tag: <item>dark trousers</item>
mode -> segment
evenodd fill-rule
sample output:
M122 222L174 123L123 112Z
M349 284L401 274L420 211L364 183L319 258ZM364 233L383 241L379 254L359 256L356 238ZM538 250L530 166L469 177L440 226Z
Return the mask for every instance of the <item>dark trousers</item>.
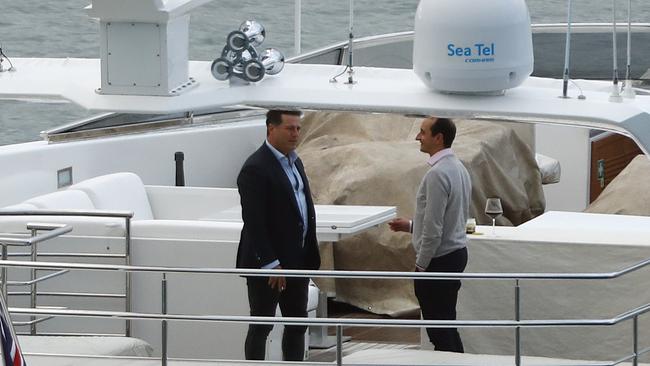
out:
M428 320L456 320L456 308L458 292L461 286L461 280L414 280L415 293L421 308L423 319ZM464 349L460 336L456 328L426 328L431 343L434 345L436 350L463 353ZM426 270L428 272L463 272L466 266L468 257L466 247L443 256L435 258L433 258Z
M284 317L307 317L308 286L309 280L305 278L286 278L287 282L285 290L280 292L276 289L272 289L268 284L268 277L247 277L247 284L251 316L275 316L277 306L279 303L281 312ZM304 336L308 326L301 326L287 325L284 329L282 344L283 360L288 361L302 361L304 356ZM245 356L247 360L264 360L266 351L266 340L274 325L250 324L245 343Z

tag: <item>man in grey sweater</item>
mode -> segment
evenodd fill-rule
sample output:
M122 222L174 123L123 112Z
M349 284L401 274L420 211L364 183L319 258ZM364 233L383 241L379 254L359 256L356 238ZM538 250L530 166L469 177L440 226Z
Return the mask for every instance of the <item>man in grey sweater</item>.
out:
M456 134L456 127L450 119L430 117L423 120L420 131L416 138L420 143L420 150L430 155L428 163L431 167L422 179L416 198L415 216L412 221L397 217L389 223L392 231L412 232L412 241L416 254L415 270L431 272L463 272L467 263L467 240L465 228L469 212L469 205L471 194L471 182L467 170L450 149ZM460 280L414 280L415 293L418 299L424 320L455 320L457 297L461 284ZM427 328L428 337L438 351L463 352L463 345L456 328Z

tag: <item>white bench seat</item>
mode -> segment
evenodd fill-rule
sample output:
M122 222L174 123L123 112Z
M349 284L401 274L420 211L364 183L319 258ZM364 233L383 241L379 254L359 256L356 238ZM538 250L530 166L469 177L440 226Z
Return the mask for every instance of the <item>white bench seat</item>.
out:
M153 354L153 349L150 344L140 339L128 337L113 337L103 336L99 337L79 336L18 336L23 353L28 354L32 353L45 354L89 355L94 356L120 356L143 357L151 357Z

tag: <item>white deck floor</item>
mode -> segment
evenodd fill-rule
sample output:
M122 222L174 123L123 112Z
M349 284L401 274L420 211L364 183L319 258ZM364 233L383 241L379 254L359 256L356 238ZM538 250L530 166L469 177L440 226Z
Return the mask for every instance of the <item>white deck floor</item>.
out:
M378 350L363 350L343 358L343 365L404 365L477 366L504 366L515 365L513 356L489 355L459 354L421 350L403 349L399 350L391 349L382 349ZM126 366L161 366L161 359L145 358L114 357L70 356L61 356L33 354L25 356L27 363L31 366ZM214 361L192 360L172 360L167 361L169 366L248 366L271 365L293 365L316 366L331 365L334 363L318 362L299 362L247 361ZM603 365L605 362L558 359L535 357L522 357L522 364L527 366L578 365ZM632 366L631 362L619 364L623 366ZM640 363L639 366L650 366L646 363Z

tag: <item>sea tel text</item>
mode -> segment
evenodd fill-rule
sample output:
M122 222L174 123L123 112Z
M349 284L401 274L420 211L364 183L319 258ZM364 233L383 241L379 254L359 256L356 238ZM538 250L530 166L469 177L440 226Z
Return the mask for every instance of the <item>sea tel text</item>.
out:
M472 46L474 47L459 47L452 43L449 43L447 47L447 55L450 57L464 57L466 63L494 62L495 60L494 56L496 55L495 50L495 43L486 44L484 43L477 43Z

